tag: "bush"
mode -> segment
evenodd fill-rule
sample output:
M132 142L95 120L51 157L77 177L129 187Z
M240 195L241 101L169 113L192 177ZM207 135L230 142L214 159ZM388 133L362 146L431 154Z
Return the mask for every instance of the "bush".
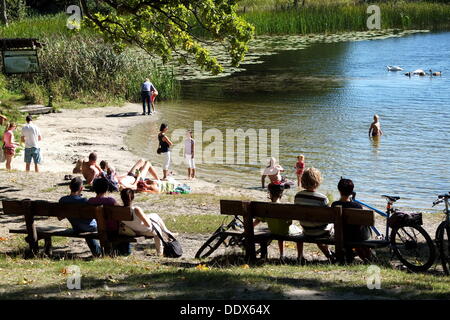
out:
M7 16L9 21L16 21L21 20L27 17L28 15L29 9L26 4L26 0L6 0Z
M127 49L123 51L118 51L110 44L94 36L80 35L73 36L63 36L39 39L46 45L39 51L39 57L41 68L41 73L33 75L17 75L9 77L8 86L9 90L23 93L28 100L33 103L47 103L49 94L53 95L54 101L58 101L79 99L83 100L87 98L96 102L102 102L124 100L135 102L140 100L140 87L145 78L150 78L160 93L159 98L163 99L174 98L178 95L179 89L178 81L174 77L172 70L155 64L148 55L137 49Z
M40 85L36 83L31 82L24 82L23 84L22 91L24 95L27 100L34 104L43 104L47 103L48 96L43 86Z

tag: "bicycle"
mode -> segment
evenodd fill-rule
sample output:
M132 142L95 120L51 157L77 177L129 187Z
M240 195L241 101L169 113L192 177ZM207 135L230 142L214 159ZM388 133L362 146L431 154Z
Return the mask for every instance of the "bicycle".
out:
M445 217L444 221L441 222L437 229L435 238L444 272L446 275L450 275L450 244L449 240L450 234L450 213L449 204L450 192L447 194L439 195L437 200L433 202L433 207L441 203L445 203L445 207L444 211Z
M374 226L372 229L379 238L384 239L397 258L411 271L415 272L426 271L433 265L436 257L436 250L433 241L427 232L422 228L420 224L415 222L407 225L396 225L391 228L387 221L385 235L382 235ZM374 211L384 217L389 221L389 218L400 211L394 208L394 203L401 198L397 196L382 195L387 201L386 212L374 208L352 197L354 201Z
M224 224L226 217L222 224L204 244L200 247L194 258L201 259L205 258L209 256L218 248L223 244L226 248L236 246L243 247L244 245L243 222L238 216L234 216L233 220L225 226ZM257 249L256 254L261 253L261 249ZM237 230L241 229L242 231Z
M234 218L228 225L224 226L225 218L222 224L204 244L200 247L195 256L198 259L205 258L211 255L217 248L224 243L225 247L234 246L239 246L243 245L243 234L236 231L239 228L243 228L243 222L238 216L234 216ZM226 240L229 236L230 238L227 243Z

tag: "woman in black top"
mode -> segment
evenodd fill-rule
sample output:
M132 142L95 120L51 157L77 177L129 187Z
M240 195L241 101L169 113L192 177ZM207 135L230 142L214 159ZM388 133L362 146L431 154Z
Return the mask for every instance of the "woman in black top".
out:
M163 177L162 180L167 180L168 172L170 164L170 148L173 144L170 140L166 135L168 131L168 125L164 123L162 123L160 127L160 132L158 135L159 144L159 148L160 154L164 155L163 173Z

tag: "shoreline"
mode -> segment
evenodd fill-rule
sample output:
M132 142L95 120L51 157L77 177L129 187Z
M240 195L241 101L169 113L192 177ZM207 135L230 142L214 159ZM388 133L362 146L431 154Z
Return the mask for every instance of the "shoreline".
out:
M126 174L140 157L134 154L126 144L126 138L131 127L140 125L145 122L159 120L161 113L151 116L142 116L139 104L128 103L122 106L116 106L78 109L63 109L62 112L42 115L36 118L33 122L40 128L43 138L41 143L42 161L39 174L35 174L33 170L29 173L24 172L23 152L13 160L13 171L0 170L0 177L5 176L12 181L24 186L22 179L36 179L41 182L40 188L51 188L62 184L58 182L68 183L63 179L64 175L71 174L76 162L79 158L87 158L90 152L97 152L99 162L104 159L114 166L119 175ZM265 191L243 189L231 186L221 186L198 178L194 180L187 180L184 174L175 172L174 177L179 183L187 183L192 188L192 193L209 194L228 196L240 196L244 193L250 197L257 199L265 195ZM153 165L159 177L162 176L162 168L157 165ZM150 155L144 159L153 163L155 155Z

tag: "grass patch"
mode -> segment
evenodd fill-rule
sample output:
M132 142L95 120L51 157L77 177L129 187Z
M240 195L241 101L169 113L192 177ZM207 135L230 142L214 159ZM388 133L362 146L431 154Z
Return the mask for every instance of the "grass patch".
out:
M219 215L175 215L177 216L169 215L161 215L166 224L169 229L178 232L184 233L205 234L211 234L223 223L227 223L231 221L232 217Z
M156 262L145 261L137 257L96 259L91 261L75 260L65 260L55 261L47 259L33 259L27 260L2 256L0 260L0 269L3 275L0 279L0 299L11 299L73 298L78 299L207 299L275 299L300 298L303 293L299 289L328 294L335 298L345 298L348 293L354 298L359 296L364 299L379 298L424 299L436 298L445 299L450 292L450 283L447 278L430 274L412 274L387 268L381 268L381 290L369 290L366 285L367 274L367 265L338 266L317 264L301 267L295 265L272 263L249 266L242 260L236 260L234 265L206 264L199 266L197 262L183 264L169 259L162 259ZM67 290L68 267L72 265L79 266L81 274L81 290Z

